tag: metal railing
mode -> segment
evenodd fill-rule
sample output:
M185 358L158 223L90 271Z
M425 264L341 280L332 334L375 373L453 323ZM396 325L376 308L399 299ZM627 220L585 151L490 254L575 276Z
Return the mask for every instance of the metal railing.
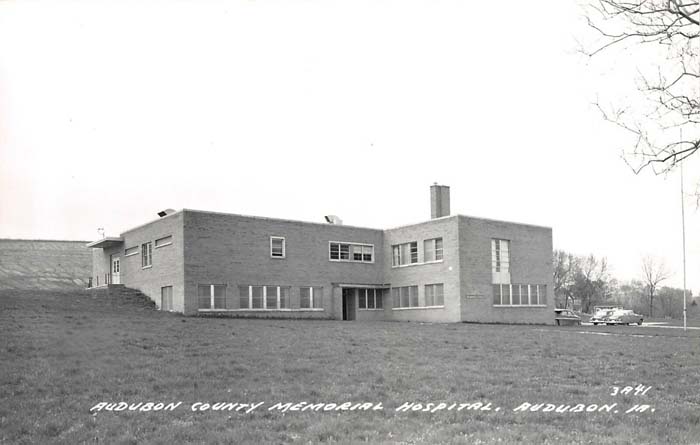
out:
M87 282L87 288L99 287L101 285L108 285L112 284L112 273L105 273L102 277L102 281L100 275L95 276L93 281L93 277L88 277Z

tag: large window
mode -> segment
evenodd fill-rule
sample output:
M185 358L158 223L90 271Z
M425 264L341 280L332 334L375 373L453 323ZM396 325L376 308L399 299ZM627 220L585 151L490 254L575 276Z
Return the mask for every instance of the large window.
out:
M510 243L508 240L496 239L492 239L492 272L509 272L510 254Z
M429 285L425 285L425 306L444 306L444 284L431 284Z
M141 245L142 263L142 268L148 267L152 266L152 242L148 242Z
M290 309L290 287L284 286L267 286L256 285L252 286L239 286L239 305L240 309L256 309L269 310Z
M391 288L393 303L393 308L400 308L419 307L418 292L418 286L406 286L402 287Z
M357 289L358 295L358 309L383 309L383 289Z
M329 261L340 261L361 262L370 263L374 262L374 245L370 244L339 242L329 242Z
M323 289L320 287L300 287L300 309L323 309Z
M285 258L286 254L286 241L284 237L272 236L270 238L270 256L273 258Z
M204 284L200 284L198 287L198 309L226 309L226 285Z
M493 284L493 304L497 306L539 306L547 304L546 285L526 284Z
M437 238L433 239L429 239L424 241L424 262L439 261L443 259L443 242L442 238Z
M394 267L403 265L414 264L418 263L418 242L410 242L392 246L392 264Z

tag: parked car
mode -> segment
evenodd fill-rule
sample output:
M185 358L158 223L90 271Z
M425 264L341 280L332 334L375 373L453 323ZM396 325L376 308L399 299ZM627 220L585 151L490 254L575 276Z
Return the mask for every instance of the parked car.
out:
M581 325L581 318L570 309L555 309L555 320L557 325Z
M643 316L635 313L631 310L615 310L605 319L605 323L609 325L616 325L621 324L626 325L635 324L642 325L643 321Z
M604 309L597 309L589 320L593 325L596 325L605 323L608 317L614 313L616 309L602 308Z

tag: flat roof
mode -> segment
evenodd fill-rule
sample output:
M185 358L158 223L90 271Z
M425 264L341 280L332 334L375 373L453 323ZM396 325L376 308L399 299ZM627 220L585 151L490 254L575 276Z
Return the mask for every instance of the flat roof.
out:
M291 223L315 225L342 227L378 231L383 231L383 229L378 229L374 228L341 224L333 224L322 222L316 222L296 220L287 219L281 218L267 217L221 212L208 211L192 209L182 209L183 212L190 212L216 215L229 216L235 216L247 218L271 221L287 222Z
M472 219L485 221L502 223L518 225L541 228L553 230L551 226L546 226L533 224L516 222L504 220L500 220L489 218L477 217L466 215L460 214L455 216L470 219Z
M356 229L369 230L383 232L438 222L447 220L451 218L462 218L501 223L533 227L552 230L552 227L547 226L486 218L459 214L446 216L384 229L380 229L368 227L340 224L336 225L324 222L319 222L296 220L281 218L256 216L225 212L221 212L193 209L183 208L175 212L139 225L126 230L121 233L122 236L127 233L176 215L187 212L215 215L230 216L235 216L244 218L300 224L313 225L344 227ZM98 247L94 244L105 240L101 240L88 244L88 247ZM114 240L124 240L121 238L111 238Z

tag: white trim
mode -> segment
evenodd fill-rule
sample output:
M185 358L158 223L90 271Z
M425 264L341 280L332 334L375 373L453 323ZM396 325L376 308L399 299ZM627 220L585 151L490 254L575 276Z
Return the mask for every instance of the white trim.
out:
M269 238L270 250L270 258L279 259L285 259L286 257L286 238L282 236L270 236ZM273 255L273 240L278 240L281 239L282 241L282 256L277 256Z
M517 305L498 305L494 304L491 306L495 307L508 308L545 308L549 306L541 304L533 305L521 305L523 304Z
M124 257L126 257L124 258L129 257L133 256L138 255L139 252L137 250L137 252L129 254L125 254Z
M390 289L390 285L388 284L373 285L371 284L354 284L340 283L336 283L335 286L342 288L362 288L385 289Z
M384 308L366 308L368 309L359 308L358 306L357 310L360 311L384 311Z
M151 269L153 267L152 264L147 266L142 266L141 269L143 270L147 269Z
M171 241L170 243L162 244L163 245L154 246L154 249L157 249L163 247L169 246L173 244Z
M392 268L402 268L415 266L419 266L432 264L443 263L445 259L440 259L442 260L437 260L426 262L413 263L401 265L393 266L392 264ZM392 260L393 262L393 258L392 256Z
M405 310L409 310L430 309L441 309L446 307L442 305L440 306L424 306L406 307L392 308L392 310L398 311Z

